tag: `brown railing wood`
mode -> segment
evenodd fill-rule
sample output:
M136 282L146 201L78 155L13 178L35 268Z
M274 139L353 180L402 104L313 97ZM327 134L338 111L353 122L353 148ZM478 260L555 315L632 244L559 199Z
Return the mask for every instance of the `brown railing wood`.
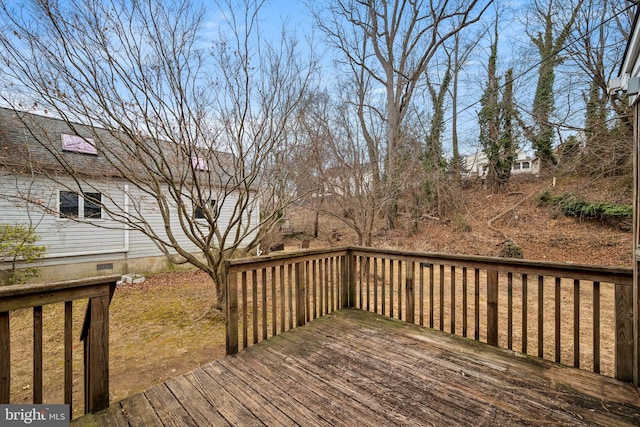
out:
M96 412L107 407L109 402L109 386L108 379L109 367L108 318L110 301L120 276L114 275L42 284L15 285L0 287L0 404L10 404L11 377L10 336L10 312L26 308L32 308L33 314L33 404L40 404L45 400L43 393L43 327L42 314L43 306L51 304L64 303L64 399L64 403L72 405L73 383L73 358L72 315L73 301L88 299L87 310L80 339L85 342L84 348L85 368L84 386L85 394L85 413Z
M560 350L573 346L573 366L580 367L582 357L593 371L600 372L604 361L607 365L607 373L615 363L614 376L629 381L633 349L631 309L632 270L625 268L578 265L472 256L409 252L355 247L322 249L250 259L229 261L229 285L228 296L238 291L237 280L249 272L264 268L272 271L270 282L262 274L252 286L262 286L262 295L271 295L271 318L266 320L263 312L262 322L271 321L270 336L298 325L342 307L353 307L465 336L470 335L467 322L473 322L473 338L494 345L529 353L529 347L539 357L547 357L557 362L570 363ZM615 338L609 329L603 330L602 311L603 289L607 289L607 308L615 285L616 296ZM616 356L603 353L600 348L602 333L611 334L610 341L616 339ZM237 352L237 325L227 329L228 341L227 353ZM238 319L238 307L230 300L228 320ZM581 310L592 310L587 325L581 317ZM242 305L241 310L259 310L261 307L246 307ZM529 287L530 278L537 281L537 287ZM254 292L242 286L241 293ZM258 306L267 307L264 298ZM587 341L586 331L592 335Z

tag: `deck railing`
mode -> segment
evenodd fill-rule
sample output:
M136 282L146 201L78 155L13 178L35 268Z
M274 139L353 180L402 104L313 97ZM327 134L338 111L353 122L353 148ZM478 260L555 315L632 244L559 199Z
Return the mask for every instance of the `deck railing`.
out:
M33 316L33 404L43 404L43 306L54 304L64 304L64 403L69 405L72 414L73 386L73 301L88 300L80 340L84 342L84 391L85 413L96 412L109 406L109 306L119 275L111 275L91 278L42 284L16 285L0 287L0 404L9 404L11 399L11 336L10 313L19 310L32 308Z
M331 250L315 250L250 259L230 261L227 265L227 353L232 354L245 347L343 307L354 307L485 342L489 344L609 375L625 381L632 381L633 340L632 309L632 269L577 265L472 256L465 256L350 247Z

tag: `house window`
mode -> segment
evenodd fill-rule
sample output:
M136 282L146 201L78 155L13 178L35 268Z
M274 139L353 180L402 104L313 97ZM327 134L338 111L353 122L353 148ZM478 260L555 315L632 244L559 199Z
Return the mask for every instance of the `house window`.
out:
M522 168L524 169L528 169L530 167L530 163L528 162L523 162L522 164Z
M194 213L194 217L196 220L201 219L206 219L204 210L199 206L195 206ZM212 210L216 207L215 206L216 201L212 199L209 202L210 209Z
M101 205L102 201L102 197L101 193L95 192L90 192L84 193L84 197L80 196L78 193L69 191L59 191L59 218L73 218L96 219L102 218L102 209Z
M521 164L519 163L515 163L514 166L514 170L518 170L521 169Z

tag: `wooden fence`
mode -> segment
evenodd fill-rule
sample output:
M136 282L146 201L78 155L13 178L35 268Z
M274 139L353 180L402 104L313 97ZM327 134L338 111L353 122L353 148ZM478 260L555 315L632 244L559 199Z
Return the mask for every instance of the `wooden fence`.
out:
M343 307L358 308L470 338L505 348L610 375L625 381L632 381L633 340L632 323L632 290L633 274L631 269L528 261L511 259L410 252L351 247L334 250L316 250L258 258L230 261L227 265L227 355L250 345Z
M119 275L113 275L44 284L18 285L0 287L0 404L10 404L11 384L11 340L10 313L17 310L33 308L33 404L43 404L43 323L42 318L43 306L51 304L64 304L64 403L69 404L72 414L73 372L72 360L73 354L73 338L72 334L73 320L73 301L87 300L86 309L80 340L84 342L84 387L85 413L96 412L109 406L109 306Z

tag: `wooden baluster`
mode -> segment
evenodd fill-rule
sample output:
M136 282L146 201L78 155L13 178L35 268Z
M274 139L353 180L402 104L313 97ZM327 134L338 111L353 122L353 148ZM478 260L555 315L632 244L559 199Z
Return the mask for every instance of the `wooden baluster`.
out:
M440 264L439 289L439 327L442 332L444 329L444 298L445 270L445 266Z
M538 278L538 357L543 359L544 355L544 276L539 275Z
M287 268L287 280L288 296L287 301L288 299L288 328L293 329L294 322L293 321L293 315L294 317L293 308L294 303L293 294L293 265L288 263Z
M378 258L374 256L373 261L373 290L374 308L374 312L378 314L378 276L377 272L378 262Z
M462 272L462 280L463 278L462 285L462 319L463 337L467 337L468 333L468 322L467 318L468 314L468 286L467 271L467 267L463 267Z
M248 305L247 301L248 299L247 290L248 292L247 283L247 272L243 271L241 275L241 281L242 303L242 338L243 348L248 348Z
M286 320L285 311L286 300L285 287L285 270L284 266L278 266L279 270L280 300L280 331L281 333L285 331Z
M402 266L403 264L401 260L398 260L397 263L398 268L397 269L397 275L398 281L397 279L398 287L397 286L398 294L398 298L397 296L398 304L398 320L402 320L403 305L402 302L403 301L402 296L402 287L403 289L402 282L403 284L402 277ZM406 313L405 315L405 320L406 318Z
M494 346L498 345L498 270L488 270L487 273L487 343Z
M311 279L312 290L313 306L313 314L312 312L313 319L317 319L317 303L318 305L317 297L317 286L320 282L317 275L317 260L313 259L311 264L312 268Z
M11 359L10 356L10 320L9 312L0 312L0 404L9 404L10 398Z
M574 367L579 368L580 366L580 280L574 278L574 345Z
M277 316L277 279L276 266L271 266L271 292L272 300L271 304L272 326L272 336L277 336L277 323L278 325Z
M556 276L555 281L555 311L554 315L555 319L555 362L560 364L561 360L561 278Z
M268 338L268 334L267 317L268 308L267 301L267 291L266 287L267 277L267 269L263 267L261 277L262 306L261 308L262 318L262 339L265 340Z
M456 327L456 281L455 266L450 266L450 282L451 290L450 288L451 305L450 312L451 310L450 327L450 333L455 335Z
M528 318L528 278L527 274L523 274L522 277L522 325L522 348L521 352L525 354L527 353L528 333L528 326L527 322Z
M257 270L253 269L251 273L252 299L252 344L256 344L258 341L258 320L259 316L258 295Z
M593 352L594 364L593 369L595 373L600 373L600 282L594 280L593 285Z
M479 288L480 282L480 270L476 268L474 272L474 339L479 341L480 337L480 292Z
M421 261L419 264L419 322L420 326L424 326L424 265Z
M429 266L429 327L434 329L434 264L430 263Z
M43 374L42 370L43 360L43 351L42 322L42 306L37 306L33 308L33 404L42 404L43 400Z
M389 260L390 263L389 268L389 286L390 284L389 299L390 317L394 318L394 262L393 260Z
M407 323L415 323L415 306L414 283L414 276L415 262L406 262L405 286L406 304L406 313L405 318Z
M508 302L507 313L508 317L507 322L507 326L508 330L507 335L507 348L511 351L513 347L513 273L509 272L507 276L508 284Z
M73 303L72 301L65 301L64 326L64 376L65 380L64 389L64 403L70 405L70 413L73 413L72 408L73 374L73 338L72 333L73 319L72 315Z
M387 312L386 303L386 268L387 260L383 258L382 263L382 268L381 272L382 280L382 285L381 306L381 312L384 316Z

